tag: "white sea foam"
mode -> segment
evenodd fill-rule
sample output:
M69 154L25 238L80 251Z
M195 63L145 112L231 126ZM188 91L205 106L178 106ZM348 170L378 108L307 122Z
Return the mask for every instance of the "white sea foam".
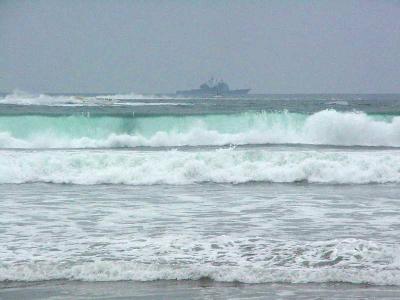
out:
M174 98L165 96L134 94L136 93L124 94L114 94L99 96L97 96L62 95L30 94L22 91L16 90L13 93L9 94L2 98L0 98L0 104L29 105L59 106L82 106L127 105L135 106L154 105L181 105L178 103L166 103L164 102L160 103L156 102L152 103L146 102L138 102L134 100L157 100L174 99ZM133 100L131 101L125 101L127 100Z
M32 258L22 260L18 263L1 263L0 268L0 281L8 280L19 281L35 281L57 279L96 281L136 280L140 281L163 280L197 280L205 277L216 281L254 283L281 282L295 283L322 282L336 282L363 283L383 285L400 285L399 248L396 246L356 239L347 239L301 243L288 241L277 243L270 243L264 240L255 238L248 239L244 238L234 240L228 237L221 237L201 240L190 237L166 236L160 239L156 238L142 242L135 240L135 247L123 247L124 255L132 255L131 259L93 260L72 260L67 253L62 253L51 259L47 256L46 261L36 261ZM61 259L66 255L65 260Z
M262 182L279 182L288 183L301 181L319 183L355 184L400 182L400 151L362 152L275 151L259 150L244 150L224 149L222 150L195 152L167 151L134 152L124 151L68 152L64 151L48 152L24 152L2 151L0 158L0 183L50 182L55 183L88 184L118 184L141 185L164 184L188 184L202 182L231 183Z
M21 91L17 90L10 94L9 94L2 98L0 98L0 104L5 104L28 105L73 105L71 106L78 105L86 105L91 103L87 102L90 98L79 97L75 96L52 96L44 94L34 95Z
M135 106L193 106L193 104L187 103L166 102L136 102L138 101L133 102L129 101L131 102L118 102L118 105Z
M386 118L374 118L363 113L344 113L331 110L325 110L309 116L284 112L276 113L248 113L235 115L170 117L125 118L111 117L89 118L81 116L61 117L56 118L36 116L6 117L0 117L0 148L79 148L156 146L215 145L235 145L276 143L289 144L298 143L303 144L336 145L350 146L354 145L367 146L400 146L400 117Z
M171 96L163 95L145 94L129 93L127 94L112 94L106 95L96 96L96 98L101 99L125 100L148 100L167 99L185 99L185 98L178 96Z

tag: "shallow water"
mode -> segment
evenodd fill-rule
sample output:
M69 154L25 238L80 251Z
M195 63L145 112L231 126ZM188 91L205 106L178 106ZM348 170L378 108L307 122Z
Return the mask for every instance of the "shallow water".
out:
M143 282L126 281L114 282L91 282L61 281L41 282L31 285L9 284L6 288L0 289L0 297L7 299L104 299L112 300L135 299L239 299L398 299L400 292L400 288L396 286L375 286L359 284L334 283L318 284L284 284L280 283L262 284L224 283L205 280L198 281L165 281Z
M53 279L68 279L96 281L124 280L191 279L209 278L218 281L235 281L248 283L283 282L341 282L400 285L398 237L400 233L398 218L400 186L396 185L348 185L344 186L297 184L263 184L221 184L128 186L124 185L62 185L46 184L0 185L2 197L1 250L2 269L0 275L1 280L39 281Z

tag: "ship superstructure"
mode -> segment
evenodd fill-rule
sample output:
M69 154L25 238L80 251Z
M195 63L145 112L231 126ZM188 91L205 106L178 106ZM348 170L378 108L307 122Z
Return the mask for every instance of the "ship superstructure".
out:
M251 89L244 89L230 90L229 85L222 80L217 80L212 78L204 83L200 85L199 89L177 91L176 94L180 95L189 96L238 96L247 94Z

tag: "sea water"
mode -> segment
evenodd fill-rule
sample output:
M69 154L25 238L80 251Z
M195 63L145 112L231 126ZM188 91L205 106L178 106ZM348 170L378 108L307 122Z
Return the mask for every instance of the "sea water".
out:
M293 295L297 290L315 289L315 284L326 284L328 288L316 288L316 295L326 292L332 284L354 284L355 289L366 285L382 293L390 284L393 297L400 295L397 289L400 284L400 95L251 95L239 98L178 98L172 95L31 95L18 92L0 97L0 284L0 295L10 291L10 287L26 288L49 282L105 282L128 281L138 289L154 289L152 282L191 282L211 285L250 284L253 297L263 285L268 290L290 290L290 294L270 294L272 298Z

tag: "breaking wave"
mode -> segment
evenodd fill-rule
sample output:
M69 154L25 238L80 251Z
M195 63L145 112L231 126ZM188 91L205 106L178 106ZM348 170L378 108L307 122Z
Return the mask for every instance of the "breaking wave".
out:
M315 151L282 151L219 149L210 151L190 152L172 150L168 151L69 151L41 151L37 152L13 151L2 151L0 158L0 183L18 183L39 182L77 184L117 184L140 185L167 184L179 185L205 182L224 183L273 182L285 183L300 182L346 184L389 183L400 183L400 151L374 151L372 156L371 152Z
M46 261L35 261L31 259L11 264L3 262L0 266L0 281L10 280L15 281L35 281L59 279L97 281L133 280L138 281L167 280L198 280L206 277L215 281L253 283L285 282L290 283L315 283L334 282L363 283L381 285L400 285L399 246L356 239L344 239L299 243L289 241L273 243L257 238L234 239L222 236L205 240L188 237L165 237L135 242L135 247L123 247L125 259L77 261L62 253L53 258L46 257Z
M77 106L85 105L85 98L77 96L65 96L67 95L54 96L43 94L34 95L21 91L17 90L10 94L9 94L0 99L0 104L4 104L27 105L39 105L54 106L63 105L61 106L68 105L79 105Z
M170 97L159 95L147 95L131 93L127 94L114 94L90 96L68 95L64 95L32 94L17 90L12 93L0 98L0 104L29 105L56 106L87 106L120 105L131 105L135 106L140 105L148 105L148 103L128 102L125 100L146 100L169 99L174 99ZM165 103L150 103L153 105L168 105ZM172 103L168 103L171 105L175 105Z
M400 116L393 117L382 115L371 116L364 113L352 112L338 112L334 110L324 110L311 115L285 112L251 112L239 114L224 115L182 116L112 117L86 117L81 115L67 116L0 116L0 148L104 148L148 146L153 147L164 146L233 145L258 144L303 144L357 146L385 146L400 147Z
M113 94L96 96L96 98L100 99L104 99L104 98L108 99L119 100L148 100L167 99L186 99L182 97L177 97L175 94L173 97L165 95L145 94L147 95L142 94L130 93L126 94Z

